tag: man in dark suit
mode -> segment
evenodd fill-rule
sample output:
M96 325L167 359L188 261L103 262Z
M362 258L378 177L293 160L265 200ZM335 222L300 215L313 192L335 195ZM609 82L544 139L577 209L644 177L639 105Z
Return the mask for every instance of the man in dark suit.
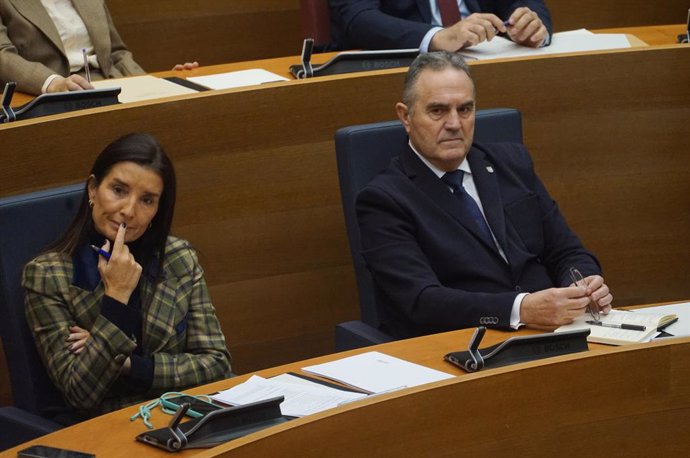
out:
M331 19L332 42L329 48L334 50L353 49L394 49L419 48L422 52L444 50L453 52L491 39L499 32L521 45L536 47L549 44L552 31L550 13L543 0L450 0L453 5L444 5L444 0L329 0Z
M418 55L408 71L402 103L396 104L396 111L409 136L409 147L360 192L356 206L361 235L362 252L376 285L383 331L400 338L480 325L508 329L527 324L543 327L554 327L569 323L591 306L607 314L613 299L604 281L597 259L581 245L533 169L529 154L521 144L473 144L475 116L475 88L467 66L458 54L445 52ZM577 268L584 276L584 285L571 285L570 268Z

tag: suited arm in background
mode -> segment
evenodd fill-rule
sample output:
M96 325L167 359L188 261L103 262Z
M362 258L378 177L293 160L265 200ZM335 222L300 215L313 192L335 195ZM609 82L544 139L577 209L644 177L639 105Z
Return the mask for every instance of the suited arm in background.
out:
M382 0L329 0L333 38L332 49L389 49L418 48L423 38L432 27L429 0L406 0L398 1ZM528 7L539 16L551 37L552 27L550 13L543 0L519 0L515 1L489 0L467 0L467 5L470 12L492 12L505 21L519 7Z
M43 84L50 75L57 74L67 77L70 73L69 66L62 42L53 22L39 0L0 0L0 84L4 85L7 81L17 81L17 90L33 94L40 94ZM116 77L145 73L143 69L136 63L117 32L103 0L74 0L73 5L84 21L96 53L103 77ZM93 72L94 79L100 79L98 72Z

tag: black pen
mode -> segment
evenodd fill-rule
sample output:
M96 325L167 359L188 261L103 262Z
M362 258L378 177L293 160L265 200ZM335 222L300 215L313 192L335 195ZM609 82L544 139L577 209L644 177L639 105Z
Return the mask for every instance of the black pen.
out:
M605 327L622 329L629 330L642 331L646 331L646 327L641 325L629 324L624 324L612 323L597 321L593 321L589 320L591 321L586 321L587 324L595 325Z
M93 250L101 256L102 256L107 260L109 260L111 256L112 255L108 252L94 245L90 245Z

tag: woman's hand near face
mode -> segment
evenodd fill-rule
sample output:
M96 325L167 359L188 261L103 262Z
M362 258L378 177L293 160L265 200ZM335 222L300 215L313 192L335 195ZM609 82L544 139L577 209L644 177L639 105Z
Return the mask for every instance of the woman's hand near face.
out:
M108 261L103 257L99 257L98 264L98 269L105 287L105 295L110 297L124 304L127 304L131 295L138 283L142 270L141 265L137 263L127 246L124 242L126 233L126 227L123 222L119 228L112 248L110 260ZM110 243L107 239L102 249L108 251L110 247Z
M69 327L70 333L66 339L68 346L69 351L74 354L80 354L84 349L86 344L90 337L90 333L89 331L78 326L74 325Z

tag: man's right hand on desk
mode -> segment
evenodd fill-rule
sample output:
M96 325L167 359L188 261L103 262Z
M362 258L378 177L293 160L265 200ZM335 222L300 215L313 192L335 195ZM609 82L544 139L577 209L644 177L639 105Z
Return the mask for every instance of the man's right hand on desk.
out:
M551 288L526 295L522 301L520 311L520 322L529 325L536 325L546 327L556 327L571 323L584 312L590 301L586 288L579 286L570 286L559 288Z
M56 92L76 91L86 89L93 89L93 87L86 79L79 75L74 74L67 77L57 76L51 81L46 90L47 93Z

